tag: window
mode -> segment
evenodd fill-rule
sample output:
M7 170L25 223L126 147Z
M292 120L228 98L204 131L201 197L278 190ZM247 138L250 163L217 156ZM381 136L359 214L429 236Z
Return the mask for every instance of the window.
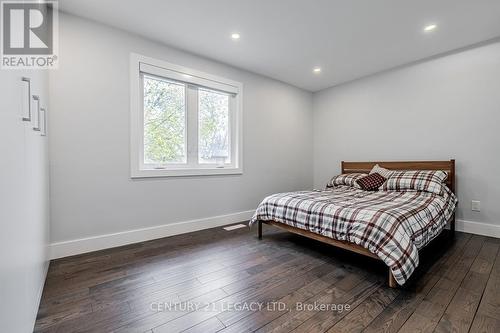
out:
M229 95L204 89L198 89L198 163L203 164L211 164L215 163L219 164L230 163L231 157L229 147L229 137L230 133L229 118Z
M186 145L186 110L185 85L160 79L155 77L144 75L143 80L144 87L143 92L144 132L144 165L152 165L183 164L187 162Z
M131 176L136 177L187 176L196 175L235 174L242 173L241 162L241 106L242 84L237 82L138 55L132 54L131 59Z

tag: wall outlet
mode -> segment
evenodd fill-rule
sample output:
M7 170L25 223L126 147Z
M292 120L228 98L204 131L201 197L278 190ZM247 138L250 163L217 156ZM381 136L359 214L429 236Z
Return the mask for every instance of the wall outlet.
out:
M471 203L471 210L474 211L479 212L480 210L480 201L478 201L472 200Z

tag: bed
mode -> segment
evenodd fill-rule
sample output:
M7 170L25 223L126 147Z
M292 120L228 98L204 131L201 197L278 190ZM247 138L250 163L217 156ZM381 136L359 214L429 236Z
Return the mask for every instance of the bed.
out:
M375 164L390 170L440 170L447 173L442 192L436 193L414 190L380 191L368 191L348 186L338 186L321 190L280 193L268 196L261 202L249 224L258 224L258 237L262 240L262 222L270 225L341 248L383 261L389 268L388 286L394 288L405 283L419 265L419 252L442 232L448 223L453 236L455 229L455 210L457 202L455 194L455 160L445 161L390 162L342 162L341 167L342 174L369 173Z

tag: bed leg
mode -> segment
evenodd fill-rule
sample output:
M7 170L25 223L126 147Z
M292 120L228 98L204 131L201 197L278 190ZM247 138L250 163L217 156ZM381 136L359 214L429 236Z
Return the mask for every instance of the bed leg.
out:
M388 284L390 288L397 288L398 286L398 284L395 279L390 268L389 267L388 274Z
M261 239L262 239L262 221L259 220L258 223L258 238Z
M451 239L454 239L455 235L455 215L454 213L450 221L450 231Z

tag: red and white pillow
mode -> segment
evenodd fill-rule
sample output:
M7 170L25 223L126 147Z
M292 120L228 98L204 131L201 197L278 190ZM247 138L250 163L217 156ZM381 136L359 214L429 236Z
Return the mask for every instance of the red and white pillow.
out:
M397 191L412 190L423 191L442 195L444 190L443 187L444 183L448 176L446 172L438 170L415 170L411 171L393 171L384 184L380 188L380 190L393 190Z
M356 181L362 190L369 191L376 191L386 180L386 178L381 175L380 174L375 172L376 173L371 173L365 177L361 178Z
M363 173L349 173L347 174L341 174L333 177L328 183L326 187L329 188L342 185L347 186L354 187L359 189L360 187L356 181L364 177L368 176L367 174Z

